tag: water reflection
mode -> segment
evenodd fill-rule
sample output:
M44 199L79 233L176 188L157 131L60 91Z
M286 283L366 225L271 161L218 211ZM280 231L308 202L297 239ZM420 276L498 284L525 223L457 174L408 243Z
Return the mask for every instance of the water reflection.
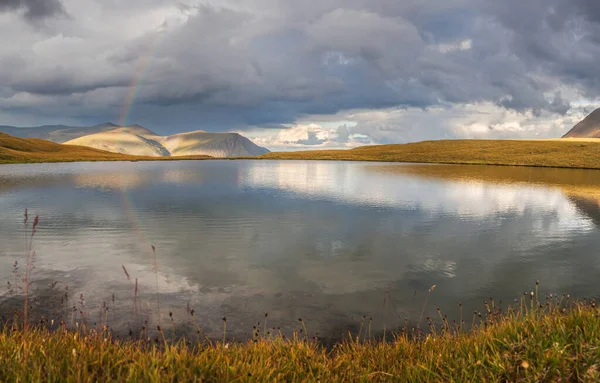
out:
M192 325L185 305L193 306L204 330L218 337L221 316L226 315L235 335L242 336L268 312L270 323L289 331L301 316L308 322L310 331L334 337L359 324L362 315L373 315L374 328L417 320L428 288L437 285L425 315L433 315L436 304L456 316L456 302L462 301L465 309L480 308L481 301L493 296L506 302L541 280L543 291L598 296L600 289L595 282L600 266L597 254L600 208L595 197L600 181L595 171L465 166L403 165L321 162L202 161L196 162L55 164L0 166L0 281L13 281L12 264L23 259L22 211L26 207L41 216L41 224L34 243L38 254L34 288L38 296L53 297L55 306L68 283L72 296L84 294L87 308L96 307L116 295L116 316L111 323L123 329L147 321L158 322L155 306L156 279L152 266L151 243L157 247L160 298L163 320L170 310L180 325ZM132 282L125 279L121 264L138 280L143 315L132 310ZM392 309L384 316L381 303L387 287L391 285ZM0 290L3 309L19 299ZM41 304L37 312L55 310Z

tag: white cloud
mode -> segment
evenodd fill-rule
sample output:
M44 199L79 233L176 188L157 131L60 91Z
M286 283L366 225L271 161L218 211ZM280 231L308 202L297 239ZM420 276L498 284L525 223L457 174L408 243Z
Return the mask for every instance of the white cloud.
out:
M538 116L532 112L522 113L489 103L458 105L426 109L412 108L405 109L393 108L374 110L353 110L326 116L307 116L291 127L260 134L254 131L244 133L259 144L275 150L323 149L328 148L349 148L368 144L385 143L401 143L439 139L526 139L559 138L596 107L600 106L600 102L590 102L574 106L566 115L558 115L542 111Z
M351 148L373 142L366 136L359 133L352 133L350 128L346 125L332 126L328 127L317 123L311 123L309 124L300 124L287 128L278 130L270 134L255 135L241 132L246 135L259 145L263 145L275 150L323 149L332 148Z
M461 41L452 43L445 43L439 44L437 45L437 49L442 53L446 53L458 51L464 51L472 49L472 45L473 43L471 39L466 39Z

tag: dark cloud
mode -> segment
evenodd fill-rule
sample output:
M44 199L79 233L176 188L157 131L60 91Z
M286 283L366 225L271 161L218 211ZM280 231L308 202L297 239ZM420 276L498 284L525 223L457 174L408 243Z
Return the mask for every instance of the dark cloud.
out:
M5 11L24 11L24 16L27 20L36 21L47 17L66 13L65 9L60 0L0 0L0 12Z
M177 6L162 0L124 2L87 0L62 0L74 17L48 36L20 34L12 47L0 47L0 63L13 63L0 69L0 81L5 87L0 95L0 110L24 110L47 115L66 115L92 122L116 119L132 94L137 96L128 120L146 124L163 133L197 128L209 130L276 128L313 115L333 115L356 109L417 108L421 110L484 103L521 113L566 115L575 97L595 98L600 92L597 64L600 52L600 2L593 0L511 0L499 1L475 0L323 0L315 3L286 0L248 0L242 6L207 0L202 7L184 1ZM394 121L338 128L337 140L344 144L356 132L378 142L392 142L410 129L410 137L433 138L435 121L401 128ZM0 9L8 11L20 10L30 21L63 12L65 7L56 0L0 0ZM315 132L300 144L321 144Z

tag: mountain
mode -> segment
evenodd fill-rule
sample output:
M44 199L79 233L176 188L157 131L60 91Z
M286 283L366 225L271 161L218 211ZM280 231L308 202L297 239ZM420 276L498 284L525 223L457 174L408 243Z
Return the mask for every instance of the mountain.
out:
M0 163L18 163L41 162L87 161L132 160L139 159L139 157L132 157L108 152L86 147L70 146L39 139L31 138L21 138L12 136L4 133L0 133Z
M132 155L160 157L161 156L170 156L170 153L159 143L153 140L150 140L141 135L120 131L107 131L83 136L66 142L65 145L73 145L89 147L116 153L128 154Z
M179 156L197 154L202 154L220 158L227 157L256 156L269 153L269 150L256 145L250 140L236 133L211 133L200 131L196 131L163 137L160 141L169 152L173 155Z
M62 143L85 135L97 133L114 129L118 127L116 124L109 123L102 124L90 127L85 127L58 125L48 125L36 127L26 127L0 126L0 132L22 138L38 138L58 143Z
M26 128L20 128L8 126L0 126L0 132L23 138L40 138L59 143L89 147L116 153L155 157L164 156L207 155L221 158L225 157L256 156L270 152L266 149L258 146L247 138L235 133L210 133L202 131L197 131L166 136L160 136L150 130L139 125L119 126L109 122L91 127L79 127L59 125L54 125Z
M584 119L573 127L572 129L563 136L563 138L600 138L600 108L595 110Z

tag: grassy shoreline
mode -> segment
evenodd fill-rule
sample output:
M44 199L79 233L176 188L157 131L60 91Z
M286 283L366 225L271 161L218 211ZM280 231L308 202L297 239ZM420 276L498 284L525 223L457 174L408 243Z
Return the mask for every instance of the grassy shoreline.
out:
M257 160L324 160L451 164L542 167L581 169L600 169L600 140L451 140L429 141L401 144L366 146L345 150L324 150L269 153L265 155L254 157L246 157L224 158L228 160L250 159ZM0 164L60 162L133 161L166 161L218 159L206 156L142 157L109 152L85 147L58 144L38 139L22 139L0 133Z
M346 150L325 150L270 153L257 158L269 160L324 160L423 163L476 165L513 166L544 167L584 169L600 169L600 141L554 140L440 140L401 144L367 146Z
M333 381L463 382L468 381L598 381L600 377L600 313L593 302L571 302L568 308L547 301L536 309L528 310L529 300L527 296L520 309L506 312L492 306L473 330L464 333L458 326L452 332L448 324L416 339L402 331L386 342L379 342L348 339L328 351L315 342L297 338L263 337L244 343L213 342L209 344L181 341L172 343L161 339L157 343L113 338L104 334L30 328L28 332L7 328L0 330L0 381L154 381L252 382Z

